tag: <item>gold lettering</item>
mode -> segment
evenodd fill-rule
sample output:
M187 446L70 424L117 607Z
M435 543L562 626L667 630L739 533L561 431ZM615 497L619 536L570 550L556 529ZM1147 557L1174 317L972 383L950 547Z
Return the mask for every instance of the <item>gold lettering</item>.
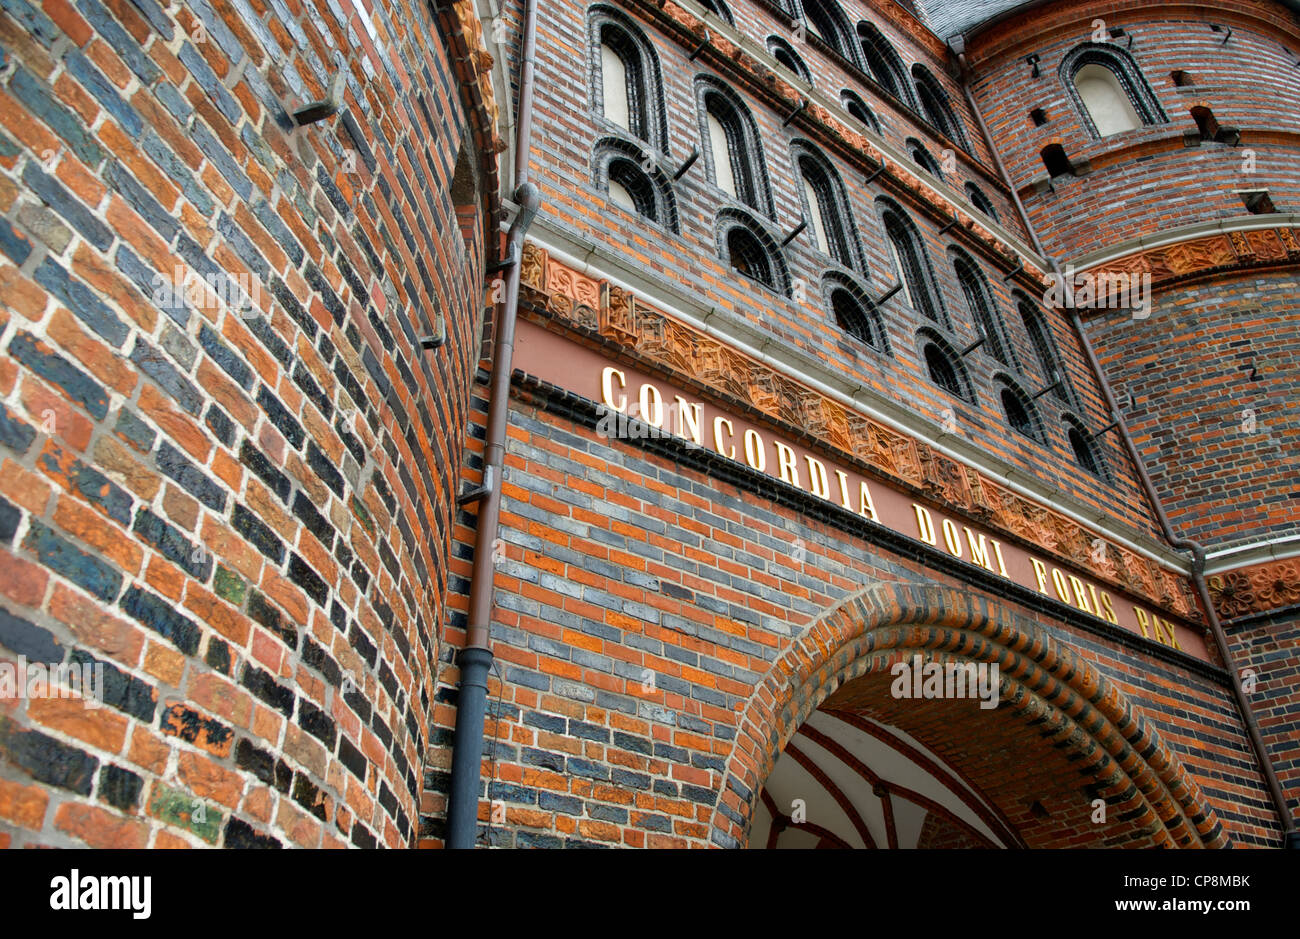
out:
M1146 612L1142 608L1134 606L1134 610L1142 635L1146 638L1150 638L1148 631L1148 620Z
M1107 592L1103 591L1100 593L1101 599L1101 607L1104 611L1104 615L1107 620L1113 624L1118 625L1118 617L1114 608L1112 599Z
M1076 576L1072 574L1068 578L1078 607L1086 612L1096 614L1089 601L1085 587L1082 581Z
M612 367L604 367L602 374L602 399L604 404L618 412L625 412L627 405L626 396L620 395L618 404L614 402L613 378L617 376L619 388L624 388L626 384L626 379L623 372Z
M870 493L867 483L863 480L860 484L860 503L859 514L870 519L875 522L879 523L879 518Z
M976 541L976 536L969 527L963 527L971 552L971 562L983 567L991 572L994 570L989 555L985 535L981 533Z
M750 429L745 432L744 441L746 460L749 466L761 472L765 470L766 462L765 447L762 439L756 431Z
M1009 577L1009 575L1002 555L1000 542L993 540L992 543L994 547L995 554L997 558L1000 576Z
M829 500L830 496L828 475L825 465L820 461L811 456L805 456L808 467L811 491L817 497Z
M1070 603L1070 594L1069 587L1062 572L1056 568L1052 568L1052 579L1056 594L1058 595L1059 599L1068 604Z
M790 447L778 441L776 445L780 470L780 476L782 480L802 489L799 479L796 454Z
M959 558L963 556L963 549L961 539L956 525L948 519L944 519L942 523L942 528L945 541L948 549L950 553Z
M692 440L698 445L702 445L701 418L701 404L691 404L679 396L675 396L676 416L676 422L675 433L679 436Z
M1048 593L1046 580L1047 578L1047 570L1045 564L1037 559L1031 557L1030 559L1034 569L1038 585L1040 592L1046 595Z
M919 536L922 540L931 545L937 545L937 539L930 513L926 508L914 503L913 506L915 511L918 524Z
M1165 619L1164 623L1166 634L1169 639L1169 645L1173 648L1184 651L1178 642L1176 635L1176 626L1171 622Z
M734 437L734 428L731 421L722 417L716 417L713 426L715 447L719 453L733 460L737 457L734 444L723 444L722 428L725 424L727 437Z
M848 486L848 478L846 473L841 470L834 470L839 483L842 499L842 506L846 509L852 511L850 496Z
M642 385L639 400L641 420L656 428L663 428L663 413L662 400L659 390L653 385L648 383Z

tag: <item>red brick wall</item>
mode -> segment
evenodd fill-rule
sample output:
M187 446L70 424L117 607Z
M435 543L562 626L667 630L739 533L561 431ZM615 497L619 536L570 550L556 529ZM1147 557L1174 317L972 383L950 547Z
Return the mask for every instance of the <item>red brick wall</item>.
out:
M459 148L482 124L465 103L446 39L426 4L371 4L374 39L354 4L183 4L174 18L152 2L9 4L0 18L0 385L0 593L0 658L103 665L105 707L90 710L77 701L15 698L0 702L0 827L7 843L92 846L401 845L413 842L444 596L451 511L481 316L484 214L457 214L449 193ZM243 278L255 306L246 316L216 298L172 305L157 289L178 270ZM348 113L296 130L286 111L323 97L343 48ZM445 317L446 346L424 353L416 339L435 332ZM486 189L496 187L491 153L475 162Z
M1297 716L1300 704L1297 693L1300 682L1300 618L1293 607L1274 615L1245 618L1227 627L1231 649L1244 682L1248 683L1248 696L1267 746L1273 756L1274 766L1293 815L1300 810L1300 720Z
M594 421L579 423L518 400L512 411L502 518L503 561L498 566L493 645L502 682L491 678L483 795L496 805L480 807L486 844L555 847L573 843L643 846L728 844L711 823L738 791L722 792L729 762L738 755L740 725L779 656L818 618L861 589L877 582L939 585L973 592L977 600L1027 614L1056 642L1094 665L1132 704L1199 786L1234 844L1274 844L1277 825L1229 691L1221 681L949 578L923 559L902 556L865 541L855 529L809 518L807 507L793 508L622 441L598 437ZM1109 835L1087 825L1091 782L1072 769L1030 777L1033 765L1071 766L1034 732L994 716L953 726L948 717L893 705L893 719L981 782L981 790L1038 845L1096 844ZM424 832L430 844L440 843L448 764L430 772ZM454 672L447 670L437 718L445 738L454 722ZM449 639L458 643L464 627L464 598L455 599ZM1042 798L1056 820L1036 822L1028 808ZM761 728L769 756L779 749L774 722ZM933 610L916 609L917 620L929 623ZM468 560L456 562L457 574L468 575Z

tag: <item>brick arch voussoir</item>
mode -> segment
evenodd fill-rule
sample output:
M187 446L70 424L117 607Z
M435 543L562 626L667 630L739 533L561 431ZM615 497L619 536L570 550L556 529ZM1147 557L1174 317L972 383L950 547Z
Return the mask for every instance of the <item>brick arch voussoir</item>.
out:
M907 655L923 652L933 660L998 663L1004 701L1037 733L1081 756L1095 790L1114 808L1130 817L1132 827L1159 845L1225 847L1229 842L1222 825L1196 785L1150 723L1094 665L1058 643L1036 621L991 599L941 585L879 583L858 592L812 622L781 654L755 690L738 722L738 732L712 819L712 843L729 847L743 844L760 788L792 736L817 707L848 681L887 668Z

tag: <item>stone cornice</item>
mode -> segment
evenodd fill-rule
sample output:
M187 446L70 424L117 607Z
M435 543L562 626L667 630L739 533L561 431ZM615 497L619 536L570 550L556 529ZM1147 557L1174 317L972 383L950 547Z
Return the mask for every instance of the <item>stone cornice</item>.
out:
M526 245L522 267L523 298L526 308L618 357L631 359L738 412L758 417L834 458L856 466L909 493L934 502L1062 563L1125 591L1150 599L1155 605L1187 621L1200 621L1200 613L1187 580L1050 508L1031 501L927 444L851 409L649 306L625 289L584 274L552 259L547 251L531 243Z

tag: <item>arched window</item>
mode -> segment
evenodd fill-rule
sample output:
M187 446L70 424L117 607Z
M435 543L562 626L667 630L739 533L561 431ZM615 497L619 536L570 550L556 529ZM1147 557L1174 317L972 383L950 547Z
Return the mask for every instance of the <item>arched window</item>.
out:
M908 108L915 109L906 70L896 50L886 37L872 24L862 21L857 28L860 48L870 77L887 92Z
M806 65L788 42L776 36L769 36L767 40L767 49L779 63L789 71L806 82L811 83L811 76Z
M888 345L883 324L875 306L858 284L850 278L838 275L829 275L824 284L828 305L839 328L860 341L881 352L888 352Z
M853 50L852 30L847 19L835 0L803 0L802 4L808 31L814 37L821 40L833 53L857 67L857 60Z
M1095 137L1104 137L1167 121L1164 113L1137 65L1127 51L1112 44L1087 43L1072 50L1063 60L1060 73L1067 88L1075 99L1090 131Z
M919 337L922 344L922 359L929 378L936 385L952 396L967 401L972 400L969 390L969 382L959 356L941 336L928 330L923 330Z
M771 217L773 210L758 131L746 107L731 90L709 78L697 81L697 90L703 147L709 179L727 195Z
M922 142L913 138L907 138L906 145L910 155L915 163L940 181L944 179L941 167Z
M916 64L912 69L917 95L923 113L929 122L939 131L964 149L969 150L969 144L962 124L952 108L948 96L935 76L924 66Z
M845 267L858 270L863 267L861 252L846 190L838 173L825 158L804 141L795 141L792 146L807 219L814 244L821 253L829 256Z
M789 275L778 244L759 222L743 213L735 210L725 209L719 213L717 230L720 255L725 264L738 274L783 295L789 294Z
M991 357L1005 365L1014 365L1009 350L987 281L972 259L963 252L954 250L953 261L958 280L973 322L980 333L986 337L985 349Z
M1037 358L1044 386L1059 379L1060 383L1053 388L1052 394L1063 403L1069 403L1066 377L1042 315L1024 295L1017 295L1017 306L1027 335Z
M699 0L700 4L708 11L713 13L730 25L734 25L734 19L730 11L723 0Z
M1001 386L999 397L1007 423L1015 431L1037 442L1041 441L1034 404L1031 399L1009 376L999 374L994 377Z
M1068 415L1066 419L1067 437L1076 462L1083 468L1093 475L1101 479L1106 479L1105 466L1096 448L1093 440L1080 422Z
M915 228L899 208L893 202L883 202L882 218L886 234L886 244L901 284L903 297L912 309L934 322L946 324L946 316L935 289L931 268Z
M623 13L609 6L599 5L592 8L590 19L590 37L593 49L594 100L599 114L606 120L661 152L667 152L666 118L663 104L661 76L657 53L641 32Z
M965 187L968 199L975 208L992 220L996 222L1000 221L999 217L993 204L987 195L977 186L973 183L967 183Z
M880 124L873 112L857 94L849 90L842 90L841 95L841 101L845 108L851 116L879 134L881 130Z
M594 186L608 193L610 202L631 213L638 215L672 232L678 231L678 217L671 182L663 171L631 142L611 137L598 142L593 151Z

